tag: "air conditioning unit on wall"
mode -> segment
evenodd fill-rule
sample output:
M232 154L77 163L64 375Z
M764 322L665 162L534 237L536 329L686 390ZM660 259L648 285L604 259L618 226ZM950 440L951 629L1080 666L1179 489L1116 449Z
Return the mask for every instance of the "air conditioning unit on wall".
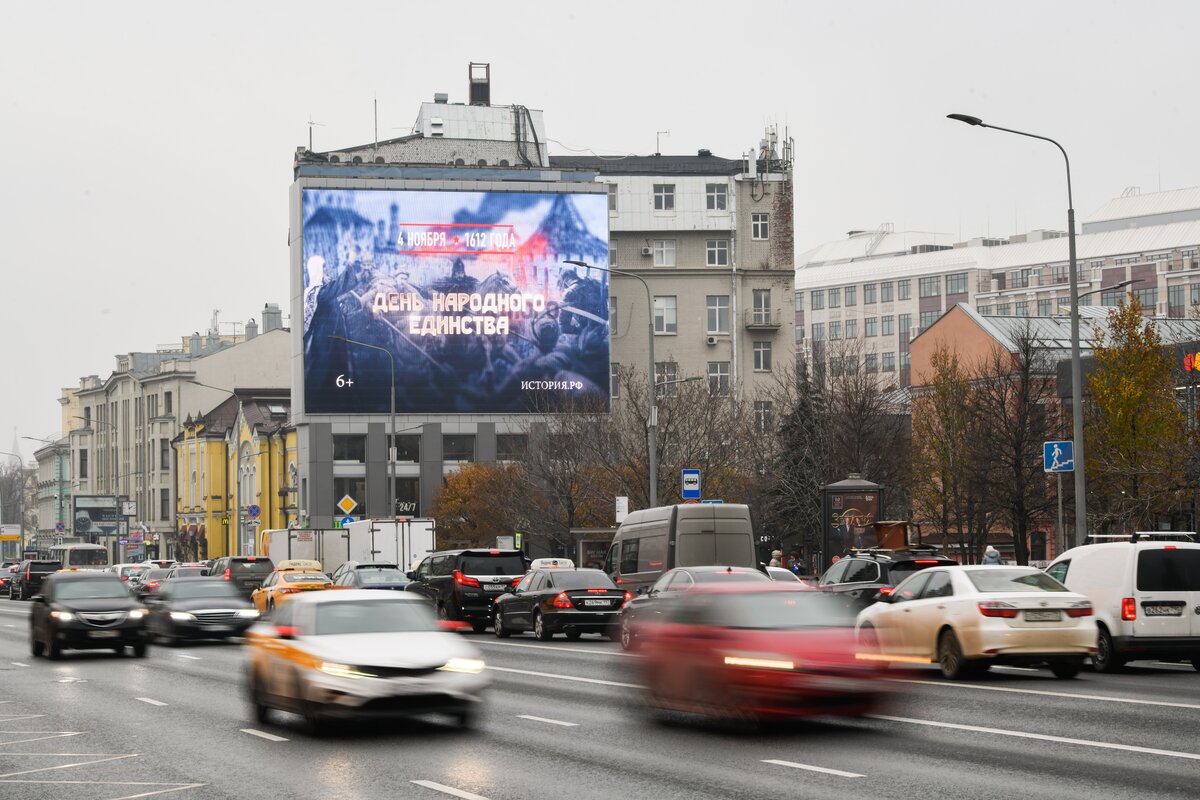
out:
M649 247L641 247L641 254L644 256L648 256L652 255L652 249Z
M715 336L710 335L706 337L706 345L713 346L717 344L718 340L719 339Z

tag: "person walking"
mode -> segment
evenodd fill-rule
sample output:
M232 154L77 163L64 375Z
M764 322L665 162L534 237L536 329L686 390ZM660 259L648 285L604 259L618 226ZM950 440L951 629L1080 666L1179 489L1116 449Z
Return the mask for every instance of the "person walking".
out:
M985 565L998 565L1002 564L999 552L993 546L988 545L985 550L981 563Z

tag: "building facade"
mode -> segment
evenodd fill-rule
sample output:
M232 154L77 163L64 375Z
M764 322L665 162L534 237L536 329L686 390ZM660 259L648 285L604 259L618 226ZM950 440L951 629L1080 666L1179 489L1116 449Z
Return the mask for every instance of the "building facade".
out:
M65 535L71 524L71 499L72 483L70 473L70 439L65 438L45 444L33 453L37 463L36 499L37 525L34 535L34 547L40 551L46 551L55 541L58 536Z

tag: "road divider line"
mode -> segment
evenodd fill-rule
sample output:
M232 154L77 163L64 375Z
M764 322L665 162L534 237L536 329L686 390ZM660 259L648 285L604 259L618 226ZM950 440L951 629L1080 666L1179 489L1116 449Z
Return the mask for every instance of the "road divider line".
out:
M558 646L511 642L476 640L476 644L487 646L534 649L583 654L627 658L642 658L638 655L619 651L605 650L595 650L563 646Z
M1187 709L1200 709L1200 704L1195 704L1095 695L998 686L990 686L968 683L953 683L941 681L910 679L888 678L888 681L900 683L926 685L958 689L972 689L986 691L1013 693L1086 700Z
M518 718L555 725L567 727L576 727L580 725L577 723L562 721L541 717L529 715L517 715Z
M153 706L160 706L158 707L169 705L164 702L158 701L154 699L146 697L137 697L135 699L141 702L146 703Z
M411 780L413 784L465 800L489 800L484 796L431 781L423 780Z
M867 716L873 719L964 731L1067 744L1112 750L1170 757L1196 761L1200 761L1200 753L1190 753L1108 742L1104 742L1051 735L954 723L873 714Z
M541 672L488 665L486 669L493 671L569 681L622 688L641 689L647 688L642 685L613 681Z
M289 741L289 739L254 729L239 729L241 732L273 742L284 742Z
M12 661L12 665L20 667L30 667L31 665L27 663L16 661Z
M798 769L833 775L849 778L861 778L866 775L829 768L822 767L783 760L773 759L766 759L761 761L764 763Z

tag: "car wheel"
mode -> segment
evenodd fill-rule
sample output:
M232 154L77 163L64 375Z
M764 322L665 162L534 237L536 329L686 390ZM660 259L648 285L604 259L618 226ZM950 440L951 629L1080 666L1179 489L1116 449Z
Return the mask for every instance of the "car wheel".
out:
M30 642L31 653L33 657L42 657L44 652L44 644L37 639L35 634L31 633Z
M263 701L263 696L261 688L261 683L256 672L252 671L249 678L249 698L255 721L260 724L267 724L270 709Z
M968 662L964 656L960 645L955 634L950 630L946 630L939 636L938 645L938 662L944 677L951 680L958 680L968 677L972 671Z
M1067 661L1050 662L1050 670L1056 678L1066 680L1075 678L1081 670L1081 663L1076 660L1069 660Z
M622 649L626 651L632 651L638 649L639 643L632 628L632 622L628 614L622 614L619 626L619 638Z
M46 648L46 657L51 660L60 660L62 653L60 646L51 638L48 642Z
M497 609L494 616L494 622L493 624L494 632L497 638L508 638L511 634L511 632L507 630L504 624L502 610Z
M444 605L446 604L439 603L437 606L437 616L439 620L447 620L451 619L448 608Z
M1193 658L1191 663L1196 671L1200 671L1200 657L1195 657L1197 658Z
M134 657L143 658L147 655L148 647L147 642L143 641L135 644L132 647Z
M544 622L544 615L539 612L535 614L534 623L534 635L537 640L542 641L550 641L553 637L553 633L549 631Z
M1125 662L1117 655L1111 635L1106 627L1098 625L1097 650L1092 657L1093 666L1096 671L1102 673L1113 673L1121 670Z
M477 718L474 708L469 706L464 706L452 715L454 720L459 727L465 729L469 729L474 728Z
M485 621L476 621L471 623L472 629L475 633L483 633L487 628L489 624Z
M581 636L581 632L577 631L569 631L565 633L567 640L579 640Z
M173 647L177 645L178 639L173 630L173 624L164 620L160 622L160 630L156 640L162 644Z

